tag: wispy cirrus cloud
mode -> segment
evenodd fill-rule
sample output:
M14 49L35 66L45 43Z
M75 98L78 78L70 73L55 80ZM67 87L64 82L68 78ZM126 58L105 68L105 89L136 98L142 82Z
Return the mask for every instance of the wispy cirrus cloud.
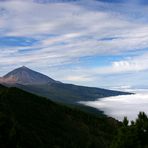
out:
M1 52L0 57L1 58L0 65L1 67L5 67L7 65L12 68L22 65L26 65L36 69L40 69L46 73L54 73L56 78L60 78L53 69L53 72L47 71L47 67L53 67L57 67L60 69L61 79L68 82L89 81L98 78L97 80L101 81L100 77L107 75L118 74L130 72L144 71L147 70L147 62L148 34L148 13L147 15L148 5L142 5L146 2L140 3L137 1L126 1L102 1L88 0L86 1L82 0L66 2L58 1L33 1L29 0L25 1L17 0L11 0L7 1L0 1L0 48ZM95 64L101 55L102 57L107 55L111 57L118 56L119 58L117 61L112 59L106 64L99 65ZM92 57L92 62L94 56L98 56L97 60L96 58L91 66L84 65L85 61L80 60L86 57ZM1 71L2 74L7 71L3 68ZM63 75L62 68L67 72ZM71 75L71 72L76 75ZM73 67L69 66L73 64Z

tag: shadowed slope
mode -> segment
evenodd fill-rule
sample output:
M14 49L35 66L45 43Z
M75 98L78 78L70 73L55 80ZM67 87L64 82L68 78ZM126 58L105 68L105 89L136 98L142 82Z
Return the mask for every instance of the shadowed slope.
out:
M68 108L64 106L58 105L44 98L36 96L18 89L16 88L9 88L1 89L0 87L0 145L9 148L15 147L20 148L77 148L107 148L111 142L115 131L116 131L117 122L111 118L103 117L97 118L85 113L78 110Z

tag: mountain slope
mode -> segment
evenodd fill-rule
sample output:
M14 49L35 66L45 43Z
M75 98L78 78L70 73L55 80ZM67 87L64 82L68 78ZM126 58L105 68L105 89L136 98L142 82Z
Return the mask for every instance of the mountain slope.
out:
M72 104L76 104L80 101L93 101L100 98L112 96L123 95L129 94L130 93L115 91L98 88L89 87L79 86L71 84L67 84L61 83L63 84L56 84L54 83L50 85L46 84L47 85L27 85L25 86L21 85L17 85L17 87L29 92L42 96L49 98L52 98L53 101L55 101L63 103Z
M49 148L107 148L110 144L116 131L118 124L115 120L105 117L101 117L97 118L88 114L82 112L78 110L68 108L54 103L46 99L26 92L16 88L7 88L0 85L0 147L5 148Z
M60 102L68 104L76 104L80 101L92 101L97 99L100 98L112 96L123 95L130 94L128 93L123 92L108 90L99 88L87 87L70 84L67 84L59 82L50 78L49 77L37 72L33 71L30 69L26 67L22 67L17 69L16 69L7 74L3 77L2 77L0 81L1 83L7 85L5 86L10 86L20 88L26 91L42 96L52 99L54 101Z
M52 79L45 75L39 73L28 68L24 66L21 67L16 69L10 72L1 78L1 82L5 83L18 84L16 83L25 85L34 84L40 84L53 83L57 83L56 81Z

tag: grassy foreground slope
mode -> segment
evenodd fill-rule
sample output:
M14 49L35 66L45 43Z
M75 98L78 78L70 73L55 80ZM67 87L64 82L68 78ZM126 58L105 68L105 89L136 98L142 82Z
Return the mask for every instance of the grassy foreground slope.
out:
M115 120L105 117L95 117L89 114L54 103L49 100L45 98L34 95L16 88L10 88L4 87L0 84L0 148L107 148L110 144L116 131L118 124Z

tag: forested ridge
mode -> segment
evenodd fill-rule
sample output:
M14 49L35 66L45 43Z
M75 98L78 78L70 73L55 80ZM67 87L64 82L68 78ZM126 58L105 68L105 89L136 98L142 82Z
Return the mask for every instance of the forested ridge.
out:
M16 88L8 88L1 86L0 89L0 147L3 148L49 148L99 148L97 147L103 148L107 148L110 144L116 131L116 127L118 126L118 122L111 118L103 117L96 117L89 114L76 109L69 108L65 106L54 103L45 98L39 97Z
M143 112L139 113L137 120L130 123L126 117L123 122L119 122L111 118L104 116L99 116L97 117L79 110L55 103L45 98L34 95L16 88L8 88L0 85L0 148L148 148L148 119L147 115Z
M111 148L148 148L148 117L144 112L140 112L136 121L131 121L130 123L126 117L125 117L123 121L123 122L118 130L117 134L114 139L111 145Z

